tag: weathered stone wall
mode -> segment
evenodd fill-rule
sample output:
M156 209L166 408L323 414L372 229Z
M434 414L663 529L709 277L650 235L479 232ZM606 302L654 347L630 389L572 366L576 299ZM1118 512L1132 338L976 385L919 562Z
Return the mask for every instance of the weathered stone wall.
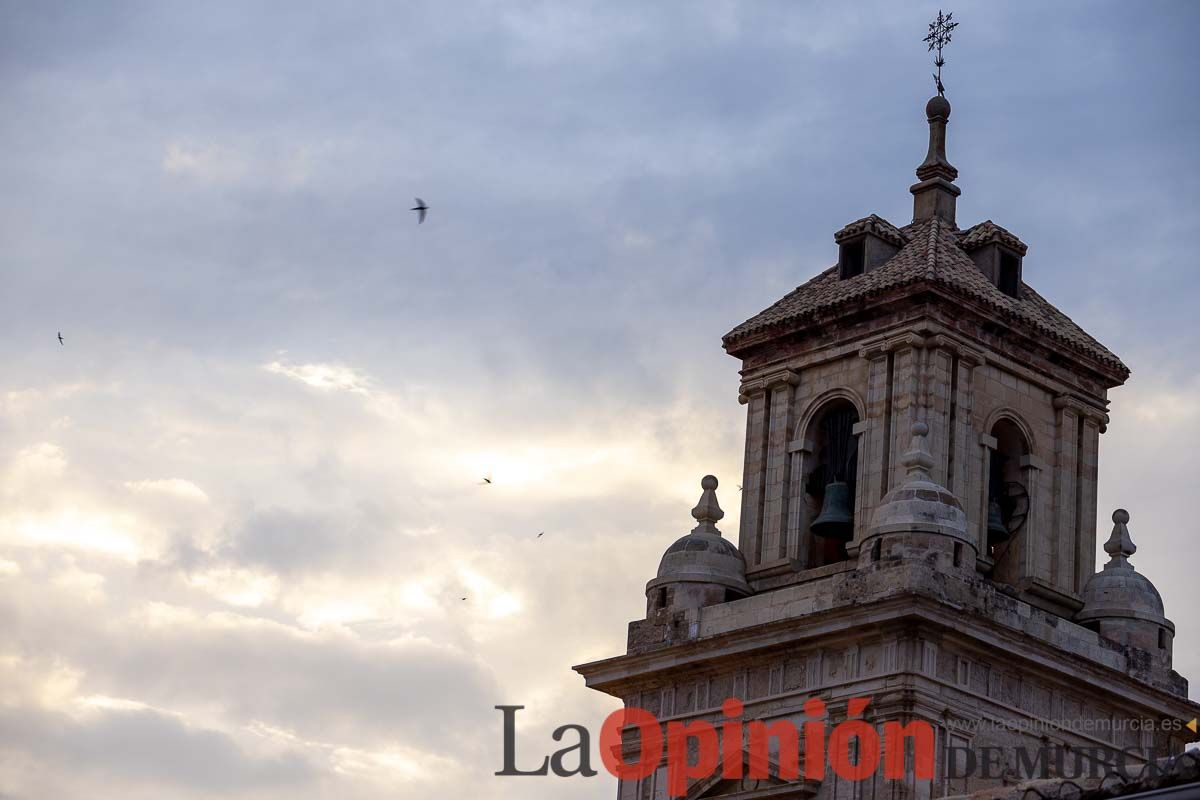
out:
M645 709L664 722L703 719L718 728L728 719L719 708L726 698L737 698L745 704L744 720L789 721L800 727L807 719L802 706L809 697L821 697L829 709L827 731L846 718L846 703L853 697L872 698L864 718L881 732L884 721L923 719L935 728L937 740L936 778L932 781L911 780L904 794L878 776L860 783L842 780L829 771L816 796L820 798L856 798L880 796L937 797L997 786L1028 770L1016 748L1024 748L1029 759L1037 759L1043 746L1069 745L1074 753L1083 749L1158 748L1158 755L1180 751L1183 743L1139 728L1147 712L1117 692L1103 695L1085 691L1058 676L1035 674L1012 662L999 662L967 637L951 631L934 632L909 627L894 631L870 631L856 635L843 633L813 641L798 642L750 657L718 657L657 681L646 681L625 693L625 705ZM956 777L947 774L948 748L1000 748L991 779L978 776ZM643 780L622 784L620 798L666 798L665 761L659 772ZM636 742L630 742L629 761L636 759ZM1049 762L1049 775L1057 775L1054 761ZM1068 758L1067 775L1077 766ZM777 762L775 742L770 756Z
M929 424L929 447L934 458L933 479L958 496L977 537L980 570L1018 589L1027 601L1068 616L1079 608L1079 592L1095 569L1096 470L1099 435L1106 421L1104 392L1079 399L1081 385L1063 383L1056 375L1036 372L1002 354L987 353L928 319L901 325L888 324L886 332L872 339L862 322L855 329L864 339L855 347L840 339L817 339L815 348L782 349L769 367L745 373L740 395L747 408L747 433L739 540L752 586L776 585L778 576L808 562L809 526L818 509L803 488L816 459L811 424L825 404L835 400L851 402L858 411L858 464L854 538L847 546L848 555L855 556L878 500L903 477L899 458L907 445L908 430L919 414ZM1029 497L1027 513L1015 539L992 553L986 544L990 461L999 444L993 432L1000 421L1009 421L1019 429L1028 448L1014 459L1014 480L1024 485Z

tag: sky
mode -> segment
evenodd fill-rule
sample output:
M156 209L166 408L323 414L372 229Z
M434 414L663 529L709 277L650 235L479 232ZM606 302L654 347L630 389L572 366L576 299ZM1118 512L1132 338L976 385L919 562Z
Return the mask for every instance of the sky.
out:
M914 170L925 155L931 60L921 41L936 5L691 2L125 3L23 3L0 1L0 651L0 798L425 798L600 800L615 795L613 778L500 779L500 704L521 704L519 758L540 759L559 724L599 725L617 701L586 689L570 666L623 652L627 622L644 615L644 587L665 547L689 529L702 474L718 475L724 534L735 539L745 411L737 402L738 363L720 350L720 335L835 261L834 231L869 213L908 223ZM991 218L1028 242L1024 278L1125 360L1134 375L1111 395L1111 425L1101 440L1099 542L1114 507L1130 509L1135 566L1155 582L1176 625L1175 664L1200 699L1200 617L1195 611L1195 477L1200 470L1197 241L1200 235L1199 5L1188 3L959 3L944 76L950 101L949 157L960 171L959 224ZM408 210L417 195L432 207L422 226Z

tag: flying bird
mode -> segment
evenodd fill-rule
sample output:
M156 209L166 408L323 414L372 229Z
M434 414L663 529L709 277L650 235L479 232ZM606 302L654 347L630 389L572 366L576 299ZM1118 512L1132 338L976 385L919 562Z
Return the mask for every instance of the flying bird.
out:
M462 601L466 601L468 598L464 596L464 597L461 598Z
M490 473L484 477L480 483L480 485L491 485L493 482Z
M61 343L59 344L65 346L64 338L63 337L60 330L57 335L58 341Z
M418 212L418 223L420 224L424 222L428 208L425 202L420 197L415 198L416 205L410 210Z
M544 535L544 531L538 533L536 538L542 538Z

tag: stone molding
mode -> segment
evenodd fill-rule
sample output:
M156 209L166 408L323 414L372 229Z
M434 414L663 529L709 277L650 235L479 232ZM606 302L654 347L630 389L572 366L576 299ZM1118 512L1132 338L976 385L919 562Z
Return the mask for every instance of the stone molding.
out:
M1102 428L1106 427L1110 420L1107 413L1070 395L1056 395L1052 401L1053 407L1057 410L1062 410L1074 412L1078 416L1091 421Z
M798 373L790 369L783 369L764 374L748 380L744 380L739 390L739 403L744 405L754 396L779 387L799 385L800 377Z

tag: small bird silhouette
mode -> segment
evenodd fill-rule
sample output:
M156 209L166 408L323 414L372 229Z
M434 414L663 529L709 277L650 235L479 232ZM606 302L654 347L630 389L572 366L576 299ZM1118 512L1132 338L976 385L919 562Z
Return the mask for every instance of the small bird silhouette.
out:
M468 598L464 596L464 597L461 598L462 601L466 601Z
M542 538L544 535L544 531L538 533L536 538Z
M492 485L493 482L490 473L484 477L480 483L480 485Z
M60 331L57 335L58 340L60 343L60 345L65 345L64 339Z
M418 223L420 224L424 222L428 208L425 202L420 197L415 198L416 205L410 210L418 212Z

